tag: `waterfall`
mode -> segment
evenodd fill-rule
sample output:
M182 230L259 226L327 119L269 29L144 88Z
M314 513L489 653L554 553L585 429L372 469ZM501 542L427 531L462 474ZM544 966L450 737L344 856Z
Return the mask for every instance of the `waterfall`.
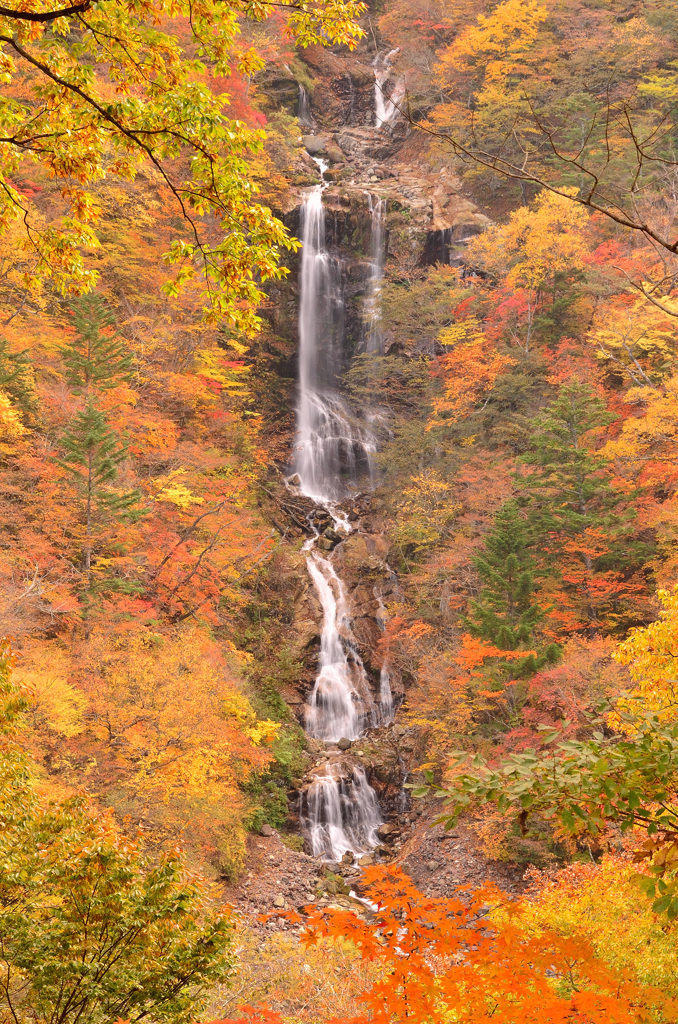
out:
M301 210L301 257L299 323L299 384L297 414L297 440L294 465L300 492L313 498L331 513L336 531L348 535L352 526L335 505L363 480L371 477L376 443L368 428L358 423L338 392L338 381L342 369L344 314L341 264L326 248L322 184L310 192ZM353 741L381 723L384 704L374 700L353 632L345 587L329 558L323 558L315 548L318 533L303 546L307 554L307 567L324 613L318 672L305 716L307 733L332 745L343 738ZM315 775L301 798L300 819L315 855L334 862L348 852L360 855L377 845L376 831L382 821L378 801L363 769L337 751L321 772Z
M365 347L366 352L376 354L381 352L382 337L380 325L380 295L383 275L385 251L384 242L384 228L385 200L371 194L367 197L371 220L371 269L367 295L364 312L366 332Z
M308 733L327 742L336 742L343 737L352 740L356 739L369 727L376 727L379 723L379 714L371 693L366 673L352 633L343 584L330 563L315 552L308 561L307 565L321 602L323 613L323 626L321 640L320 668L311 697L306 726Z
M380 715L382 724L387 724L393 721L395 714L395 703L390 683L390 674L387 662L385 658L380 671L380 692L379 696L380 710ZM383 633L385 629L386 619L386 610L382 595L375 589L375 596L377 599L379 611L377 621Z
M370 432L356 421L336 390L341 367L344 317L341 265L327 250L325 242L325 220L322 199L323 186L318 186L309 195L301 210L302 245L299 318L299 393L297 413L297 449L294 468L300 479L302 492L320 501L337 500L347 494L347 487L363 476L371 477L376 443Z
M308 833L313 856L322 856L329 861L339 861L347 851L359 855L378 844L377 829L383 821L374 791L367 780L364 770L354 765L351 776L345 777L333 766L324 766L323 774L317 774L303 797L300 815L303 829Z
M315 127L315 123L312 115L309 97L303 85L299 83L298 106L298 112L297 116L300 124L304 127L311 128Z
M383 57L378 53L373 63L375 78L375 124L376 128L389 126L400 113L400 105L405 95L405 78L401 75L397 80L395 86L390 96L386 96L386 84L390 74L394 58L401 51L396 48Z

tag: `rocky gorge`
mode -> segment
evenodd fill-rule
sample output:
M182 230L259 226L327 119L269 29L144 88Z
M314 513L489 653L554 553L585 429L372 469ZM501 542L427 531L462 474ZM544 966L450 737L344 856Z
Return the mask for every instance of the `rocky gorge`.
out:
M275 507L274 523L288 542L286 585L291 614L285 641L301 671L283 685L281 695L307 734L307 771L301 787L292 795L295 819L304 841L304 852L292 850L270 826L251 840L247 878L233 894L237 907L249 912L347 897L358 886L362 867L370 863L401 862L424 890L448 895L456 886L493 875L511 889L520 875L512 868L491 868L467 829L454 834L455 844L431 828L436 808L412 803L404 786L425 755L416 729L399 724L397 710L405 697L406 683L389 664L383 638L387 616L395 613L401 599L397 576L389 564L386 525L371 497L376 473L373 457L388 429L388 410L352 402L343 389L343 375L361 353L389 354L392 339L380 326L378 296L383 276L408 274L408 267L441 263L463 267L464 243L490 222L464 190L452 166L435 166L422 155L419 137L411 129L396 51L379 50L374 34L354 54L311 47L304 53L312 91L289 75L274 82L273 95L297 113L302 129L296 167L297 200L284 211L286 223L304 244L286 284L270 289L271 307L265 314L276 333L289 336L296 353L290 364L296 383L296 431L268 493Z

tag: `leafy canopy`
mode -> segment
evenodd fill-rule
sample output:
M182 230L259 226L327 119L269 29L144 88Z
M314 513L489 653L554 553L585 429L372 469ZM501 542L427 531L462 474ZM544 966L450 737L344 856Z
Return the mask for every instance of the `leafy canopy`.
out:
M49 278L61 292L89 290L98 276L85 260L85 251L97 245L95 226L100 215L95 184L110 175L131 181L142 171L168 193L186 229L172 244L164 259L178 268L174 281L165 288L171 295L200 272L212 320L227 318L246 331L255 330L259 322L254 311L261 297L260 282L282 276L279 251L297 246L271 210L256 201L256 187L248 170L248 159L262 149L265 133L228 116L228 96L211 87L215 78L237 72L248 76L264 65L260 55L239 40L242 19L265 20L277 8L286 12L285 32L303 47L316 42L354 46L362 32L355 21L365 6L356 0L332 0L271 3L254 0L151 0L140 5L132 0L90 0L64 7L46 0L32 0L0 11L0 232L18 223L25 227L18 244L36 257L26 280ZM65 208L62 216L45 225L17 179L28 173L31 163L60 183Z

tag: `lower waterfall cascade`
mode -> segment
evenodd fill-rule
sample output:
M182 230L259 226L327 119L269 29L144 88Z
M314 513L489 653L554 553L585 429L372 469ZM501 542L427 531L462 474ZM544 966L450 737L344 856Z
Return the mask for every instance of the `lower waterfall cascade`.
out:
M332 747L343 741L314 773L300 798L300 822L314 856L336 863L347 853L360 857L375 848L383 818L377 797L363 766L342 749L371 730L393 721L394 705L387 665L382 666L376 700L352 628L350 602L331 557L318 550L319 533L313 526L311 538L304 543L308 571L322 609L323 619L318 670L306 708L305 727L308 735ZM325 239L324 185L318 185L308 195L301 209L301 251L299 325L299 389L297 409L297 438L291 483L330 514L339 545L354 529L340 507L341 500L373 480L376 440L338 393L342 351L344 306L341 263L329 252ZM380 344L375 306L383 271L383 203L370 197L372 267L365 304L366 350L378 351ZM383 600L376 594L382 621L385 615Z

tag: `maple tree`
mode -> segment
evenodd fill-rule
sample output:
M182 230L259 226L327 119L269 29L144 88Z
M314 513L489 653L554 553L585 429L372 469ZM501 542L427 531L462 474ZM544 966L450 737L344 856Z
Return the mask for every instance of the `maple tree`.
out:
M303 942L316 943L320 936L348 936L365 958L381 967L380 977L361 997L366 1013L351 1020L382 1022L417 1020L443 1022L448 1020L525 1022L573 1020L632 1022L640 1015L665 1014L668 1020L675 1019L676 1005L656 988L638 983L632 967L617 971L595 956L590 943L581 935L566 935L545 927L532 934L521 926L521 914L495 889L488 887L466 895L466 899L430 899L420 893L399 867L365 869L362 889L371 906L363 916L337 909L313 910L304 920Z
M213 980L227 977L233 967L232 927L227 914L211 906L211 894L204 880L190 875L176 852L152 858L137 842L121 835L112 820L81 795L62 801L49 801L36 795L36 766L21 744L22 717L28 704L26 694L11 678L12 655L5 644L0 661L0 743L2 750L0 781L0 885L2 892L0 943L3 964L0 976L0 1001L13 1020L23 1022L37 1017L63 1023L80 1020L109 1021L126 1012L139 1019L150 1014L163 1021L188 1021L195 1010L198 989Z
M27 278L48 277L59 290L89 290L98 278L95 270L88 266L83 253L96 245L100 206L92 186L107 174L131 181L142 167L158 177L184 221L188 232L171 243L165 259L179 268L173 282L165 284L170 293L201 273L210 317L227 318L250 332L260 324L254 309L261 295L257 281L280 277L285 272L278 261L280 250L297 245L270 209L255 200L257 188L248 171L248 156L262 150L265 135L228 114L229 97L212 86L212 80L230 76L233 64L242 74L251 74L263 65L255 48L239 45L240 19L263 20L273 13L270 4L204 2L197 6L171 2L138 8L125 2L80 4L63 8L38 0L27 7L3 7L0 17L0 39L5 87L0 112L3 140L1 227L20 221L25 229L23 247L37 257ZM322 4L289 4L287 30L302 46L322 40L353 46L362 33L355 20L364 8L354 0L328 0ZM41 225L28 195L12 182L29 161L61 180L65 210L52 224ZM178 30L180 25L191 27L186 41Z

